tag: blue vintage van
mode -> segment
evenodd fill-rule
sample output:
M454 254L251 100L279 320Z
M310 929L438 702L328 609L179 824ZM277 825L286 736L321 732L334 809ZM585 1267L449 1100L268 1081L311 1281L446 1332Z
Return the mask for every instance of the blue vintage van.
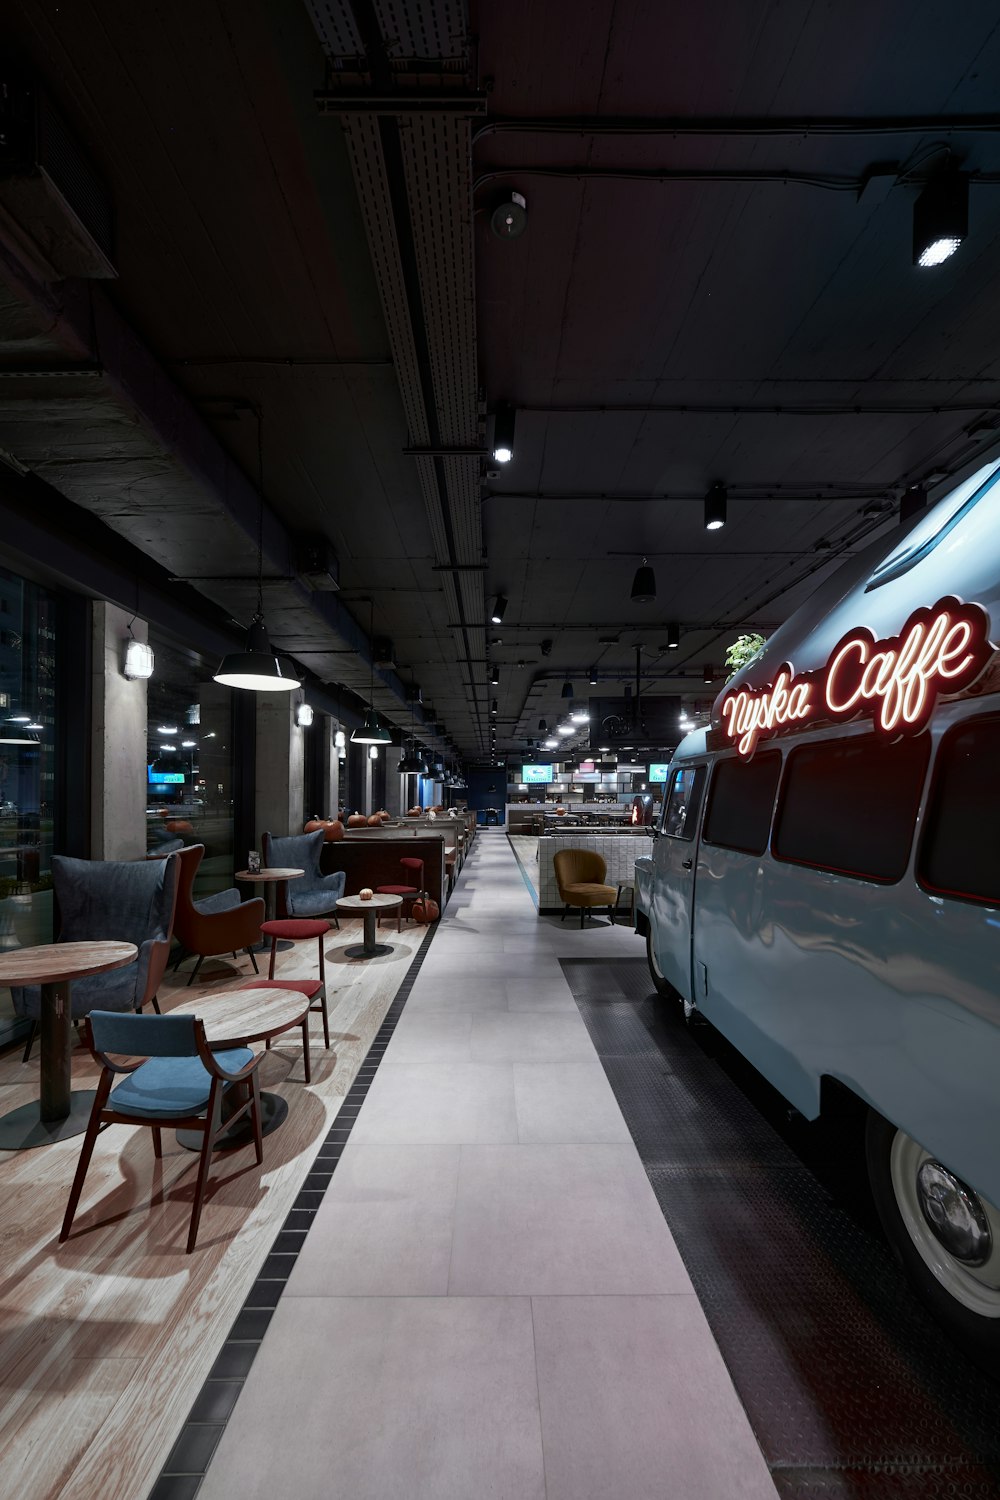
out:
M969 478L906 531L850 560L767 643L716 700L710 729L689 734L673 756L651 856L637 861L637 922L657 989L702 1013L809 1119L844 1088L868 1107L867 1166L883 1226L922 1297L976 1359L1000 1370L1000 958L1000 650L1000 459Z

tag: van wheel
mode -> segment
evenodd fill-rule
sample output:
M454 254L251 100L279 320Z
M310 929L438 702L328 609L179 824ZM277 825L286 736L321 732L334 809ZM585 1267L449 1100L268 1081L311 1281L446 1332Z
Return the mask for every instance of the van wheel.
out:
M873 1197L887 1238L921 1300L966 1354L995 1378L1000 1372L1000 1211L958 1179L907 1134L870 1109L866 1129L866 1156Z
M652 931L651 926L647 926L646 937L646 950L648 967L655 990L660 996L670 996L675 995L676 991L659 970L656 961L652 940Z

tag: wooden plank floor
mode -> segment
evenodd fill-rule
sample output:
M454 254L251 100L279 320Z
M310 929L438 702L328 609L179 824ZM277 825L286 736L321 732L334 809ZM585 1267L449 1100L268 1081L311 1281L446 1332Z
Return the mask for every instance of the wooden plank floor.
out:
M344 922L325 942L332 1050L324 1051L320 1015L311 1017L312 1084L305 1087L300 1033L280 1037L260 1063L261 1085L289 1100L288 1121L265 1140L264 1166L256 1168L252 1148L215 1157L196 1251L184 1254L197 1158L164 1135L164 1158L156 1163L148 1130L116 1126L99 1139L70 1241L59 1247L57 1237L83 1137L22 1153L0 1152L0 1248L0 1496L29 1500L144 1500L333 1120L377 1029L428 929L405 923L399 936L389 922L379 932L395 952L371 961L348 960L341 949L360 940L361 922ZM160 987L162 1009L196 1010L197 996L241 987L253 975L248 958L206 961L195 986L185 985L193 959ZM0 1113L38 1097L38 1044L26 1066L19 1047L0 1057ZM278 956L275 977L318 977L317 943L309 940ZM73 1087L93 1087L99 1069L79 1047L73 1055Z

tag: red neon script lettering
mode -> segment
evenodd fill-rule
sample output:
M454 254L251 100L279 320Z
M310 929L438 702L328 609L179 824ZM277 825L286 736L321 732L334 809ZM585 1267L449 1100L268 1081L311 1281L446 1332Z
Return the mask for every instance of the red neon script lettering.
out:
M837 645L823 669L795 676L790 665L782 665L773 684L761 690L739 689L724 697L721 707L723 730L743 758L751 756L759 740L792 729L812 719L844 721L863 713L871 716L876 729L891 738L925 728L941 691L957 693L977 679L993 653L987 613L980 607L947 595L932 607L915 610L896 637L878 641L866 627L850 631Z

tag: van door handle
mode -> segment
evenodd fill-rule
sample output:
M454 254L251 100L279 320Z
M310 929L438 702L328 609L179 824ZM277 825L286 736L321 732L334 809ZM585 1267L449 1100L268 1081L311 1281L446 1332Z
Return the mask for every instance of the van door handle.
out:
M682 862L682 868L686 870L691 870L693 862L691 859L687 859Z

